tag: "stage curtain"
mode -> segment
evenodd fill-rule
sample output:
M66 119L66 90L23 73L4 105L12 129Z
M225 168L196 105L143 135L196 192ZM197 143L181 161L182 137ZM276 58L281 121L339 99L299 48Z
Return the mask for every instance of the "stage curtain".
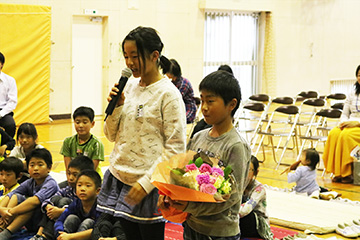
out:
M41 123L45 123L49 121L50 63L51 31L51 8L47 6L34 5L4 4L0 4L0 50L5 56L5 62L3 72L15 78L18 90L18 103L14 113L15 123L19 125L24 122Z

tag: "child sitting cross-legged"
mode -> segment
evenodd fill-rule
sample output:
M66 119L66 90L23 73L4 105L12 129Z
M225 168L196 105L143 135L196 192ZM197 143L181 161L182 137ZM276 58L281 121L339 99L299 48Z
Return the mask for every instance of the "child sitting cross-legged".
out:
M319 198L319 192L320 188L316 181L316 166L319 162L320 157L318 153L315 149L309 148L302 152L300 160L294 163L289 167L281 173L288 173L288 183L296 182L296 186L294 188L295 192L301 194L305 194L313 198ZM304 166L299 167L300 163ZM290 171L295 170L295 173Z
M90 239L94 224L100 214L96 209L97 203L97 196L100 191L101 185L101 177L96 171L92 170L85 170L80 172L77 178L76 183L76 193L77 197L60 216L55 223L54 227L55 235L57 240L74 239Z
M0 163L0 181L3 185L0 185L0 203L2 200L6 195L7 194L15 189L19 186L18 180L21 178L23 169L23 164L21 160L17 158L13 157L8 157Z
M93 161L89 158L85 156L78 156L70 162L68 167L67 174L67 178L68 186L62 188L53 196L49 199L45 200L42 205L41 208L44 214L40 223L39 224L39 229L36 235L29 240L35 240L54 239L54 224L56 220L65 210L68 205L76 198L76 194L75 190L76 182L77 175L82 171L88 169L94 169Z
M12 235L12 234L25 225L28 231L32 232L37 230L38 224L41 219L42 214L40 208L42 202L49 198L59 190L57 182L49 175L52 165L52 158L51 154L48 150L43 148L44 149L35 149L25 158L30 176L30 178L24 182L17 188L8 194L0 203L1 227L5 228L0 234L0 239L2 240L9 239Z

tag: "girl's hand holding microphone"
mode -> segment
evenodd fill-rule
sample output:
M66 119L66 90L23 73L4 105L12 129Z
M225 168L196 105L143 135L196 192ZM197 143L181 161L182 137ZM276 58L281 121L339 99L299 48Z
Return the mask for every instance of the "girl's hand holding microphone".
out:
M119 83L115 83L114 88L113 86L110 92L108 98L107 96L107 101L110 102L115 95L116 97L119 91L120 90L116 87L120 84ZM117 103L116 102L116 106L120 106L124 104L125 98L124 92L122 92L120 97Z

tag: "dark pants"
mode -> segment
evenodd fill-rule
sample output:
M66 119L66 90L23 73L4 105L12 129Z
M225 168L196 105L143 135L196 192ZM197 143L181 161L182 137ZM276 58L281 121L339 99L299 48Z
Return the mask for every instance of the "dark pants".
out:
M240 218L240 227L241 237L244 238L261 238L256 228L256 217L253 211L252 212L242 218Z
M164 240L165 222L156 223L148 224L141 224L129 221L125 219L121 218L119 218L125 234L127 240L135 240L133 239L140 240Z
M6 133L7 133L13 138L15 135L16 129L16 125L13 116L14 115L13 112L10 113L4 116L0 119L0 127L2 127L4 128Z
M115 237L119 240L126 240L125 234L121 225L120 220L120 219L106 213L102 213L95 223L91 236L91 240L97 240L102 237L104 238Z
M55 239L54 231L54 227L55 221L48 218L46 214L47 213L44 213L40 223L39 226L44 228L43 231L43 233L46 237L49 240ZM56 206L60 208L64 207L65 205L69 205L72 201L72 199L66 197L58 196L53 196L51 199L51 200L54 204L54 206Z
M235 236L224 237L220 237L210 236L204 235L197 232L190 228L186 222L184 222L183 225L184 228L183 237L184 240L240 240L240 233ZM215 225L214 227L216 227Z

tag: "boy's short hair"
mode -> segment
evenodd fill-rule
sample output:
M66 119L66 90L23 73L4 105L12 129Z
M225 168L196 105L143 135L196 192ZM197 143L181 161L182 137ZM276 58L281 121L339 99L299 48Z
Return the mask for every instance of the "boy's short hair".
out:
M232 74L233 74L233 72L230 66L225 64L220 66L219 66L218 70L223 70L228 72Z
M88 157L83 155L81 155L76 157L72 160L71 160L68 166L68 168L75 168L81 171L88 169L94 169L94 164L92 160Z
M77 175L76 184L81 176L86 176L93 180L94 183L96 188L100 188L101 187L101 183L102 181L100 175L95 170L91 169L87 169L82 171Z
M35 149L30 152L26 157L26 163L28 167L30 162L31 158L35 157L41 159L43 159L47 165L48 168L51 168L53 162L52 161L52 156L50 152L46 149L45 148L41 148L39 149Z
M76 117L83 116L88 117L91 122L95 121L94 120L94 116L95 114L93 109L89 107L81 106L82 107L78 107L74 112L73 115L73 119L74 121Z
M19 159L15 157L9 156L11 157L6 157L0 164L0 171L4 171L9 172L13 171L15 173L16 177L16 178L20 177L21 172L25 171L24 170L24 167L23 162Z
M231 113L232 118L233 117L240 104L241 100L241 92L239 84L236 78L230 73L223 70L218 70L206 76L201 82L199 86L200 91L204 90L209 91L222 98L226 106L231 100L235 98L237 102L236 106Z

